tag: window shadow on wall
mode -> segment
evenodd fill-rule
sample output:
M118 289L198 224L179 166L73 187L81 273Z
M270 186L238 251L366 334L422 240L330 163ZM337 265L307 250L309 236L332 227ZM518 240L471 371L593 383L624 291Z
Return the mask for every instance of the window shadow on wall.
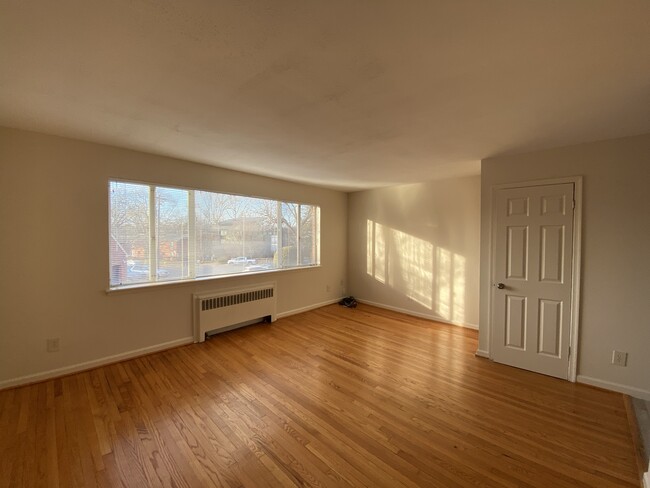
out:
M452 322L465 323L465 307L466 257L436 244L368 219L367 226L366 273L379 283L415 302L440 318Z

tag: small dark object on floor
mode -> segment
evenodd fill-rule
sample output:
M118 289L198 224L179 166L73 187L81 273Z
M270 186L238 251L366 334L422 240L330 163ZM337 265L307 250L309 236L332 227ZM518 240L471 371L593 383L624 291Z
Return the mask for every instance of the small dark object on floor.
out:
M345 306L349 308L354 308L357 306L357 302L355 298L353 296L349 296L342 299L339 303L339 305L341 305Z

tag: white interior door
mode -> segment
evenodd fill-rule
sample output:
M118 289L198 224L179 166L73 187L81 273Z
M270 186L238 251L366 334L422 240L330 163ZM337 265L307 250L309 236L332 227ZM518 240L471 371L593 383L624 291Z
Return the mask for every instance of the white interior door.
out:
M492 305L492 360L564 379L568 377L571 316L574 205L574 183L559 184L496 190L496 243L494 258Z

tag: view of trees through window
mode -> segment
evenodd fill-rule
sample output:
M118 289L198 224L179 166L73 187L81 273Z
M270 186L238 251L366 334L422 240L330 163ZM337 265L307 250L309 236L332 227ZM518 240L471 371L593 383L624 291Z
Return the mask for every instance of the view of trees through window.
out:
M111 180L109 184L110 223L109 249L110 257L110 286L114 288L132 284L191 279L320 264L320 210L318 206L195 190L189 190Z

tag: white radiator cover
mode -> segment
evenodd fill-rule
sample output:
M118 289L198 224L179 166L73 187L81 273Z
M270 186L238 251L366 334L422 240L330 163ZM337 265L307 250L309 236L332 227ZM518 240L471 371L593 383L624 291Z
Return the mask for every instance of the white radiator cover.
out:
M260 318L269 317L273 323L276 319L276 282L268 282L254 285L193 295L193 316L194 342L203 342L207 332L233 328L232 326Z

